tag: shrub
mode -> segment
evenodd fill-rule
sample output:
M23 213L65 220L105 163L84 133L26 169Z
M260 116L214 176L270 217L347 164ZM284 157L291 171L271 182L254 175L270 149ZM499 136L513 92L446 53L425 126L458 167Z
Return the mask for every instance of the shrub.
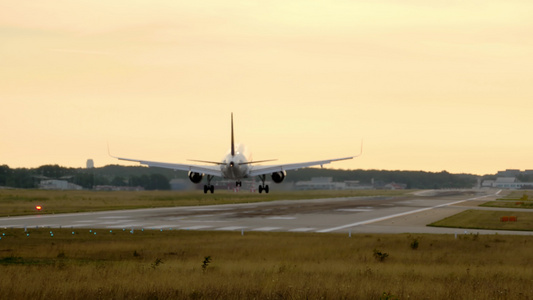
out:
M206 256L204 259L202 266L202 270L205 272L207 270L208 266L211 262L211 258L210 256Z
M159 258L155 258L157 259L153 262L155 263L152 263L151 267L154 269L159 266L159 265L163 263L162 259Z
M418 249L419 245L419 243L418 239L414 239L411 243L410 245L411 249L415 250Z
M382 262L390 255L387 253L379 251L381 250L374 249L373 251L373 255L375 259L381 262Z

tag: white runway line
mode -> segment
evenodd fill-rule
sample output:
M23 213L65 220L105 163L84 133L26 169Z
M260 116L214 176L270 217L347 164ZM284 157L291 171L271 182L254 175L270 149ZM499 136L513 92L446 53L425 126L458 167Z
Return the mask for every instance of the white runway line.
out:
M150 224L144 223L130 223L128 224L123 224L109 225L104 227L107 228L124 229L139 228L149 228L150 226Z
M176 225L161 225L157 226L152 226L146 227L149 229L158 229L173 228L173 229L178 227L174 226Z
M421 212L433 209L452 205L468 201L475 200L499 194L501 190L494 194L477 197L467 199L453 202L420 209L414 210L382 217L353 223L340 226L321 230L317 231L319 233L325 233L334 231L348 228L377 222L397 217Z
M261 228L257 228L250 230L253 231L271 231L281 229L281 227L259 227Z
M209 228L213 227L214 226L199 225L197 226L192 226L180 228L180 229L185 230L197 230Z
M223 227L215 229L215 230L220 231L233 231L241 229L245 229L248 227L240 226L230 226L226 227Z
M0 228L6 229L19 228L24 228L24 225L16 224L18 225L4 225ZM35 228L35 226L32 227Z
M317 228L295 228L297 229L292 229L288 231L290 232L306 232L315 230Z
M62 225L58 224L45 224L41 225L38 225L39 228L58 228ZM30 228L30 226L27 227Z
M135 227L136 226L132 226L116 225L108 225L110 226L106 226L105 228L116 229L131 229L131 227Z

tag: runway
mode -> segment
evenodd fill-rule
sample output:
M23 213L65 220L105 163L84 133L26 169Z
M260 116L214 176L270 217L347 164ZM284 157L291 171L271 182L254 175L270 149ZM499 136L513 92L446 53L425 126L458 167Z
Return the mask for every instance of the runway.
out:
M206 230L213 231L266 232L273 231L280 232L357 233L465 233L464 229L441 228L427 227L426 225L468 209L487 209L476 206L480 203L497 198L496 191L446 191L397 197L360 197L264 202L259 203L165 208L144 209L49 215L40 215L0 218L0 228L75 228L121 230ZM524 234L529 235L533 233L517 231L470 230L466 233L496 234Z

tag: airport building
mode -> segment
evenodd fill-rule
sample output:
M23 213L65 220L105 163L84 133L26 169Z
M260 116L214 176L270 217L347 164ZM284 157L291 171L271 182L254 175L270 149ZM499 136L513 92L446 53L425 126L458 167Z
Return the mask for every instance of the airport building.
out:
M507 169L504 171L498 171L496 175L498 177L515 177L521 175L533 175L533 170L526 170L522 171L518 169Z
M39 187L40 189L53 190L81 190L84 189L80 186L69 182L65 180L43 180L39 183Z
M380 182L374 182L370 185L366 184L362 184L358 181L354 181L334 182L332 177L314 177L309 181L299 181L295 183L295 189L298 190L352 190L375 189L388 189L392 190L397 189L405 189L407 185L392 182L387 184Z
M94 167L94 163L93 159L88 159L86 163L86 168L89 169L93 169Z
M133 187L129 186L120 186L102 185L98 185L93 187L93 189L97 191L142 191L146 190L142 187L138 186Z
M521 182L515 177L499 177L495 180L487 180L483 181L482 186L482 187L486 187L504 189L533 189L533 182Z

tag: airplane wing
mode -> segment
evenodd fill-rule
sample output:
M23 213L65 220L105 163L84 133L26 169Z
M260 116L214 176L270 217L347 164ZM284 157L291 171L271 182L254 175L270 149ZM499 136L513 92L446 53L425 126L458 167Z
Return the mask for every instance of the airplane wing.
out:
M363 141L361 141L361 149L359 154L352 156L323 160L297 163L278 165L254 166L250 171L248 175L250 177L262 175L269 174L276 172L281 172L289 170L294 170L307 167L319 165L322 167L324 164L328 164L332 162L353 159L353 158L361 156L363 152Z
M262 175L269 174L276 172L281 172L289 170L294 170L307 167L319 165L322 166L325 164L328 164L332 162L353 159L353 158L361 156L363 152L363 141L361 141L361 146L360 153L356 155L347 157L330 159L324 160L296 163L279 165L253 166L248 175L250 177Z
M219 166L198 165L192 164L181 164L169 163L150 161L135 159L117 157L110 155L113 157L120 160L130 161L135 162L152 167L157 167L171 169L175 170L188 171L209 175L223 177L222 172Z
M312 166L328 164L332 162L351 159L360 155L356 156L352 156L348 157L331 159L325 160L306 162L298 163L286 164L278 165L256 166L253 167L249 174L250 177L268 174L290 170L294 170L298 169Z

